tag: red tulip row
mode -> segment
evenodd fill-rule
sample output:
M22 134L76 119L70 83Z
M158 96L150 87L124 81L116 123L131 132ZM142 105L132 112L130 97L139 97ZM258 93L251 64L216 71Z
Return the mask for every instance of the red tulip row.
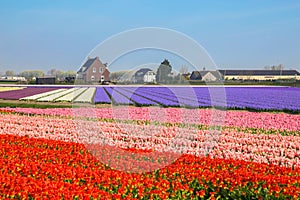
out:
M297 199L300 192L300 168L293 169L272 165L226 159L212 159L208 157L197 157L190 155L183 155L171 164L155 171L137 174L118 171L105 166L89 153L84 145L76 143L39 139L1 134L0 139L1 150L0 155L0 198L16 198L81 199L131 199L136 198L143 199L164 199L168 198L177 199L207 199L224 198L235 199L243 197L250 199L267 198L273 198L277 197L282 199L291 198ZM105 158L113 157L118 153L119 149L110 148ZM110 147L99 147L103 149Z

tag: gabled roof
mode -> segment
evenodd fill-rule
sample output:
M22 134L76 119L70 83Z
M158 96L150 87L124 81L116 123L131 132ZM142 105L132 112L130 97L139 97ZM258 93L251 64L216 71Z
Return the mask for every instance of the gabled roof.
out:
M89 58L81 67L78 71L79 72L86 72L89 67L93 64L96 59L100 59L97 57L93 58Z
M206 74L210 73L211 74L218 79L221 79L222 78L222 74L220 72L216 71L204 71L200 72L203 78Z
M200 71L193 71L190 77L190 80L201 80L202 79L202 75L201 75Z
M144 77L144 75L149 71L153 71L151 69L147 68L143 68L139 69L139 70L135 72L134 76L137 77Z
M224 75L231 76L251 76L249 75L258 76L272 76L289 75L291 76L300 75L300 73L296 70L218 70L224 77Z
M210 73L218 79L221 79L222 74L221 74L217 71L193 71L190 77L190 80L200 80L206 75L209 73Z

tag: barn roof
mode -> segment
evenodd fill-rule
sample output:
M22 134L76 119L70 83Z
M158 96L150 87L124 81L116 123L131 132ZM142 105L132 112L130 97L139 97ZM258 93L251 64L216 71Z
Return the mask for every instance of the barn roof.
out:
M193 71L190 77L190 80L202 80L202 79L205 75L209 73L216 77L218 79L222 78L221 77L221 74L217 71Z
M284 76L289 75L291 76L300 75L300 73L296 70L218 70L224 77L224 75L231 76L250 76L248 75L257 76L278 76L282 75Z

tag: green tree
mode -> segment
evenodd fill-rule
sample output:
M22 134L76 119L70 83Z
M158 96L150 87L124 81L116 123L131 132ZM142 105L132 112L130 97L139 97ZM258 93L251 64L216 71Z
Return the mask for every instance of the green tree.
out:
M171 73L172 69L172 67L167 59L165 59L160 65L158 68L156 75L156 79L157 83L165 83L169 80L170 80L169 74Z
M56 78L60 80L63 80L65 76L65 72L62 70L56 70Z
M64 75L65 77L72 76L76 76L77 73L75 72L77 71L69 70L65 72Z
M40 70L26 70L22 72L21 71L20 76L22 76L29 80L33 78L34 77L43 77L44 75L44 71Z
M7 70L6 72L6 76L14 76L14 71L12 70Z
M110 75L110 80L113 82L119 82L130 81L131 77L133 73L133 71L119 71L115 72L111 72Z
M187 74L189 71L188 66L182 66L179 71L181 75L182 74Z

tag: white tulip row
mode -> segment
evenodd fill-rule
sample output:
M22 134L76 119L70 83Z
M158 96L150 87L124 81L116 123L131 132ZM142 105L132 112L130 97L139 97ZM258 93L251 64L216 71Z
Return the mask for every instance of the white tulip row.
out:
M51 91L38 94L22 98L19 100L38 100L40 98L44 97L54 94L58 93L57 94L61 92L68 90L66 89L59 89Z
M96 87L92 87L86 88L88 87L85 87L81 88L77 88L63 89L59 89L34 95L18 99L21 100L30 100L42 102L52 102L50 101L57 102L63 102L63 101L67 102L86 103L92 103L93 101L94 95L96 91Z
M63 101L70 102L72 101L82 94L86 89L87 91L87 88L78 88L78 89L71 92L66 95L60 97L56 99L55 98L55 102Z
M96 87L91 87L86 90L79 96L73 101L76 103L91 103L93 102L93 98L96 91Z
M43 101L50 102L55 100L70 93L75 92L73 91L80 89L78 88L70 88L72 89L68 89L62 92L57 93L47 96L37 99L37 101Z

